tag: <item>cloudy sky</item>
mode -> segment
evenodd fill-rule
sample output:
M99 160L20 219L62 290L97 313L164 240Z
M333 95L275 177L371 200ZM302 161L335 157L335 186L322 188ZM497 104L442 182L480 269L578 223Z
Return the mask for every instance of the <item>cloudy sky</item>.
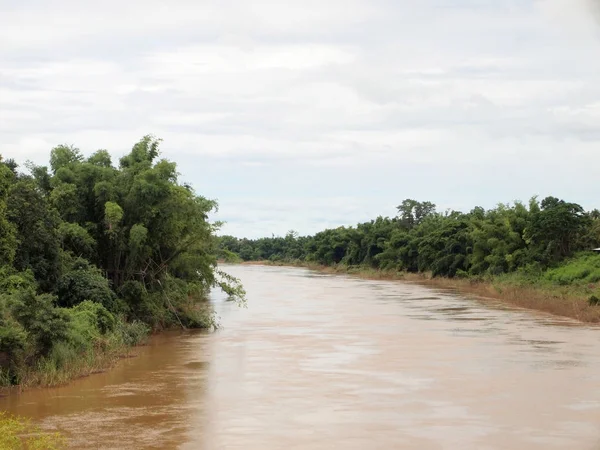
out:
M284 233L292 228L303 233L395 213L395 207L405 198L434 201L440 209L468 210L475 205L493 207L496 203L552 194L582 204L585 208L600 207L598 176L600 167L600 30L596 0L174 0L86 1L0 0L0 153L6 157L46 164L50 148L60 143L74 144L86 154L103 147L119 157L146 133L163 138L163 156L179 162L183 180L191 182L199 193L220 201L218 219L228 221L223 232L250 237Z

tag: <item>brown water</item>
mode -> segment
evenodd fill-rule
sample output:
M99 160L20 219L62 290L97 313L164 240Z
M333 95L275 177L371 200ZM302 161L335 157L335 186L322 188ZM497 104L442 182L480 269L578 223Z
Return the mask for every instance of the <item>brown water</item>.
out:
M213 299L224 328L215 334L173 333L155 338L150 346L140 349L138 357L125 360L109 372L78 380L67 387L32 391L0 399L0 408L35 419L48 429L58 429L69 435L73 448L130 449L536 449L600 449L600 330L524 311L517 311L414 285L317 274L300 269L235 266L226 270L241 278L249 294L248 309L241 309L216 294Z

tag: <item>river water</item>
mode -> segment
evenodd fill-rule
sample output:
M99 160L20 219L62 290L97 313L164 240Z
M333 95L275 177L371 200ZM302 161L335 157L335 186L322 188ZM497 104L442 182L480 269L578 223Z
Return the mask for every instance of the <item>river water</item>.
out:
M504 308L499 304L468 299L455 294L399 282L371 281L315 273L302 269L231 265L226 271L242 279L248 294L248 309L239 308L216 292L212 298L224 327L216 333L169 333L156 337L148 346L136 350L137 357L121 361L113 370L78 380L62 388L34 390L0 399L0 409L33 418L46 429L64 431L74 449L263 449L600 449L600 329L526 311Z

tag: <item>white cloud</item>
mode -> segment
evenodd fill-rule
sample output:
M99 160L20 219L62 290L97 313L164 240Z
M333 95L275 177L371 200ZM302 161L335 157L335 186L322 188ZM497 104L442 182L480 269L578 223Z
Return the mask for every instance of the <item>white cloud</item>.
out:
M549 20L553 23L568 30L571 36L584 37L590 37L597 33L597 26L598 14L600 11L600 3L596 0L537 0L536 5L537 9Z
M293 229L304 232L394 212L394 206L407 197L433 200L442 207L488 206L538 193L565 196L594 208L595 194L590 188L600 156L596 149L600 135L600 87L596 84L600 66L600 28L594 14L600 11L595 0L508 0L499 2L412 0L253 1L145 1L85 3L66 0L55 2L0 0L0 154L43 162L52 146L70 142L89 152L104 147L121 156L139 137L150 132L163 138L165 156L181 162L181 172L201 193L220 199L222 217L230 221L225 230L254 236Z
M178 76L193 77L209 73L244 75L250 72L276 69L295 70L305 70L330 64L342 64L352 62L354 58L350 52L332 46L308 44L284 45L269 45L253 46L249 48L241 48L237 46L213 44L205 44L185 47L170 51L155 53L146 58L150 69L155 76Z

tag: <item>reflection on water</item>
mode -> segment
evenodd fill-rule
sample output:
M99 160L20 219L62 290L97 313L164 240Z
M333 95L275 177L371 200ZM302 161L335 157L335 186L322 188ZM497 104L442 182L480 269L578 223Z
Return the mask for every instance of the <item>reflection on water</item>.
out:
M71 437L74 448L289 449L473 449L600 448L600 349L599 330L569 321L507 308L501 304L477 301L415 285L317 274L300 269L235 266L226 269L242 279L249 296L248 309L239 309L215 293L214 302L224 328L215 334L175 333L159 336L135 358L122 361L114 370L77 381L65 388L32 391L0 399L0 408L37 419L44 427L61 429Z

